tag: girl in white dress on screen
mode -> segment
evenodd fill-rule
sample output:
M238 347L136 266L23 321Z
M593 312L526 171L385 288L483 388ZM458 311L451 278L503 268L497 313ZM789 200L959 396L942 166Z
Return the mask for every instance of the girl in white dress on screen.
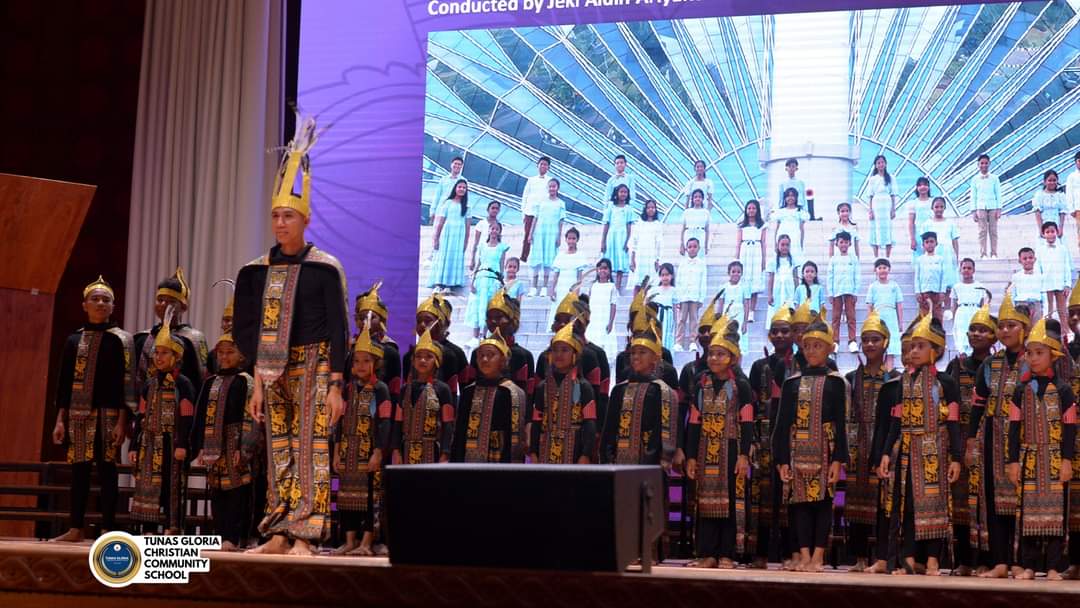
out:
M960 263L960 281L953 286L953 300L951 306L953 313L953 325L952 329L955 349L962 352L966 355L970 355L972 351L967 335L971 319L984 302L989 302L991 298L990 293L982 283L974 280L975 266L974 260L970 258L964 258Z
M823 309L825 305L825 299L823 286L819 283L818 276L818 267L814 261L806 261L803 265L801 270L802 278L795 290L795 298L793 302L793 307L798 308L804 300L810 299L810 309L813 311L819 311Z
M704 161L699 160L694 163L695 176L686 183L680 194L684 199L686 208L692 207L692 195L694 191L699 190L703 192L706 205L705 208L711 212L713 205L714 184L710 178L706 177L706 166Z
M775 221L774 234L777 240L782 235L790 236L790 253L795 266L800 266L805 259L803 253L805 230L805 222L809 220L809 214L798 205L798 191L794 188L788 188L784 194L785 206L773 212L771 218Z
M945 266L944 285L946 289L944 302L948 302L951 297L952 286L959 281L958 269L959 265L959 231L954 220L944 217L946 202L943 197L938 196L932 200L932 215L918 227L920 242L922 234L933 231L937 236L938 247L935 254L942 256L946 261ZM944 320L949 320L952 314L950 310L945 310Z
M677 322L675 296L675 270L673 265L669 263L660 264L659 277L659 286L653 302L659 306L658 316L661 324L662 346L672 352L674 348Z
M785 234L777 238L775 257L772 263L768 264L767 277L769 298L768 302L769 306L767 318L771 320L777 308L786 304L791 305L795 299L796 269L790 249L791 237Z
M851 213L852 209L850 204L846 202L842 202L837 206L838 222L833 228L828 237L829 245L828 252L830 259L835 253L836 243L835 245L836 235L842 232L847 232L851 238L851 245L854 250L856 257L860 256L860 241L857 230L857 226L851 219Z
M922 255L921 235L918 228L933 216L930 182L928 178L924 176L918 178L915 186L916 198L909 202L909 217L908 221L909 229L910 246L913 252L913 259Z
M744 207L744 216L738 225L738 229L735 256L743 265L743 272L742 281L745 285L746 292L750 294L750 305L747 322L754 322L754 311L757 305L758 294L763 291L766 259L766 237L767 229L761 215L760 204L757 200L749 200Z
M585 255L579 247L580 232L572 226L565 233L565 248L556 255L552 265L554 272L549 290L549 297L551 301L550 310L548 317L548 326L553 321L558 304L562 299L580 279L582 271L588 267L589 263Z
M697 239L700 247L700 256L705 257L708 253L709 211L704 208L704 192L699 189L693 192L691 196L691 206L683 211L683 223L680 241L680 255L686 255L686 242L692 238Z
M1058 228L1058 235L1059 241L1063 233L1064 221L1067 213L1071 211L1068 206L1064 192L1058 191L1059 177L1055 170L1051 169L1043 174L1042 188L1035 192L1032 198L1032 207L1035 212L1035 218L1041 234L1044 222L1054 222Z
M897 191L895 181L887 170L887 161L883 155L877 155L874 160L874 167L867 181L867 191L870 197L869 206L870 229L871 233L869 241L873 249L873 257L880 257L879 251L880 247L885 247L885 258L890 257L894 241L893 236L893 226L892 222L895 217L895 210L897 199Z
M490 226L498 222L498 217L501 211L501 202L493 200L489 202L486 209L487 213L486 217L478 221L472 228L471 233L472 251L468 268L471 271L475 270L477 257L479 248L488 241Z
M596 280L589 288L589 306L592 314L590 322L586 330L586 337L588 341L601 347L612 362L618 353L613 325L616 312L616 287L612 280L612 265L610 259L604 258L596 263Z
M651 277L650 284L655 284L660 261L664 222L659 221L657 205L656 200L648 199L645 204L639 220L635 225L631 237L631 246L630 269L632 273L631 281L637 291L638 287L646 277Z

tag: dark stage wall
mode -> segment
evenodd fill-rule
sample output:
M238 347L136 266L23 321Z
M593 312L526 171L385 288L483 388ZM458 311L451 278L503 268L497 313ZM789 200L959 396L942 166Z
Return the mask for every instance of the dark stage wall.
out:
M114 285L119 300L114 319L123 318L130 192L145 4L142 0L109 1L82 0L78 1L7 2L0 4L0 77L3 87L0 105L4 146L0 144L0 172L93 184L99 186L55 297L49 362L57 362L65 335L86 321L79 305L82 287L101 273ZM25 429L29 433L43 433L42 456L54 460L65 456L46 439L56 415L51 406L55 377L50 372L48 405L45 409L46 429Z

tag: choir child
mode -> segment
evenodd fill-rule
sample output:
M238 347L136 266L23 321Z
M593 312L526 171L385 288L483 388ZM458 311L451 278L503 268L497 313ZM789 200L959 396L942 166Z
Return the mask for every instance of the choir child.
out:
M817 317L807 327L802 336L802 347L799 354L804 355L806 363L799 373L788 378L781 389L780 406L772 439L774 460L778 468L780 479L786 486L790 527L799 551L799 559L790 567L796 570L818 572L823 570L823 561L831 522L835 486L848 455L845 425L848 391L843 376L828 367L829 356L835 345L832 328Z
M881 405L892 410L891 425L883 447L878 473L882 478L893 479L892 529L901 533L900 555L902 567L893 574L915 574L917 552L927 555L925 575L939 576L939 558L945 541L951 537L949 486L959 479L964 446L959 414L961 400L958 383L951 375L937 373L935 365L945 351L946 335L938 320L926 314L912 329L907 368L900 381L900 390L889 392L891 398ZM898 440L900 444L895 461L891 455Z
M885 405L888 401L880 396L883 391L894 390L900 373L888 367L885 360L892 333L876 311L871 311L862 325L860 335L865 362L860 361L858 367L845 376L851 392L847 423L849 457L848 462L844 515L848 523L848 550L856 556L856 564L848 571L882 573L887 572L888 548L888 526L881 494L881 485L875 469L880 460L874 458L878 451L875 439L881 442L889 426L891 413ZM877 539L872 566L868 563L871 556L869 540L872 535Z
M988 303L982 305L973 315L967 316L968 326L965 339L971 350L970 354L959 353L949 364L946 370L959 384L961 393L960 420L966 441L971 421L978 371L983 361L989 357L991 348L997 341L997 319L991 315ZM977 507L978 485L977 480L970 472L970 464L966 462L958 482L952 485L954 544L954 558L953 573L962 577L971 574L973 566L979 565L981 572L987 568L973 553L973 548L978 548L978 542L972 543L972 514ZM960 321L961 317L956 317L956 322Z
M1024 341L1031 323L1028 307L1022 305L1014 306L1011 294L1007 292L998 311L996 336L1004 348L984 360L977 372L971 419L967 435L967 460L972 478L971 487L976 489L971 512L972 537L993 567L980 576L991 578L1006 578L1014 562L1013 543L1018 502L1018 490L1005 473L1006 455L1005 450L1007 426L1010 415L1010 406L1016 385L1028 371L1024 350Z
M1020 563L1023 570L1015 578L1031 580L1037 570L1046 570L1048 580L1060 580L1067 564L1065 541L1067 514L1066 490L1072 477L1071 463L1075 453L1077 402L1069 384L1071 379L1055 374L1055 362L1065 356L1062 347L1060 325L1056 320L1043 318L1034 325L1025 344L1025 354L1030 370L1017 384L1012 397L1007 447L1008 455L1007 476L1020 490L1018 527Z
M537 387L531 417L529 449L531 462L546 464L589 464L595 449L597 434L597 405L591 385L579 375L579 358L585 347L579 336L574 333L574 322L568 322L554 334L546 355L548 361L544 376Z
M510 348L497 328L491 335L480 343L476 351L479 375L473 383L463 389L461 402L458 407L452 458L455 462L490 463L524 462L523 439L527 405L525 392L509 378Z
M754 436L754 416L753 393L748 381L734 371L741 355L739 344L740 334L737 322L722 316L713 327L714 331L707 351L708 369L700 378L698 391L692 402L688 418L686 476L695 483L697 560L692 566L734 569L736 557L747 553L748 478L750 473L750 452Z

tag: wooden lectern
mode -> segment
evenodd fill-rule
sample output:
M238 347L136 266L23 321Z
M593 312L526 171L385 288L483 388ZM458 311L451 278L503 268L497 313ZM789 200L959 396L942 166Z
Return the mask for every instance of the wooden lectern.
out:
M40 460L43 417L45 412L54 296L97 187L0 173L0 261L0 365L0 461L36 461ZM0 522L0 536L33 536L33 522ZM0 473L0 484L32 484L37 482L33 474ZM34 506L36 497L0 497L0 508L12 506Z

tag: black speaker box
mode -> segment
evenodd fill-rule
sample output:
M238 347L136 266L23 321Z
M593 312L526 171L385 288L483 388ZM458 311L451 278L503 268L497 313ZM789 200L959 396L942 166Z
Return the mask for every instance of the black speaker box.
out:
M640 556L647 571L653 545L664 528L664 489L662 468L656 466L522 465L437 464L387 467L384 485L391 564L605 571L621 571Z

